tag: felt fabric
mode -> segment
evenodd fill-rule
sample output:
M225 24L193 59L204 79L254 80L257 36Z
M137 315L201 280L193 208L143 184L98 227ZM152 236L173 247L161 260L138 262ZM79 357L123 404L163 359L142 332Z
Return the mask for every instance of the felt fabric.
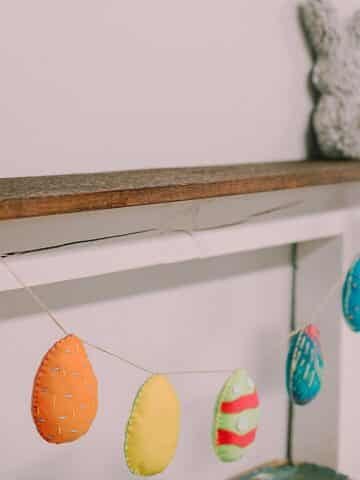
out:
M89 430L97 413L98 404L97 381L82 342L75 335L69 335L56 343L47 353L42 361L35 377L32 396L32 416L37 429L42 438L51 443L60 444L77 440Z
M144 476L150 476L160 473L165 470L173 458L177 447L180 427L180 406L176 392L166 377L159 375L152 375L140 389L135 399L127 426L125 438L125 457L129 470L134 474Z
M233 479L234 480L350 480L350 478L329 468L312 464L289 465L285 464L284 465L272 466L265 466L257 469Z
M360 259L356 259L348 271L343 285L342 294L342 305L344 318L351 329L356 332L360 332Z
M259 419L259 401L257 392L254 384L245 370L239 369L234 372L226 382L218 396L215 407L212 435L213 446L216 454L221 461L226 462L232 462L240 459L245 453L247 449L255 440Z
M286 365L286 381L287 389L290 399L298 405L305 405L314 400L321 390L322 386L324 363L320 343L320 334L317 328L313 324L308 326L295 332L290 338L290 342Z
M250 445L255 439L256 433L256 429L254 429L249 432L243 435L238 434L230 431L224 430L218 430L218 435L217 437L218 445L235 445L244 448Z
M222 402L221 407L221 412L226 413L232 414L240 413L245 410L255 408L259 406L258 396L256 392L245 396L243 396L238 398L233 401L226 402Z
M338 159L343 158L360 159L360 126L358 121L360 113L360 66L359 57L360 37L359 33L360 19L360 12L358 8L346 22L341 19L331 0L303 0L301 4L300 12L310 45L313 50L315 63L311 77L313 85L316 91L316 107L312 117L314 129L317 137L317 143L324 156Z

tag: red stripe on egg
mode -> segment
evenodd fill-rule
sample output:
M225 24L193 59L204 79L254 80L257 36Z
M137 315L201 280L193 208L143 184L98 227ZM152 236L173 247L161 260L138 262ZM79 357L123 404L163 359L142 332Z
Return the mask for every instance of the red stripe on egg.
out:
M228 414L238 414L246 410L251 409L257 408L259 405L259 401L258 396L256 390L253 394L245 395L247 396L242 396L232 401L226 402L221 403L221 412Z
M230 431L219 429L217 432L217 446L224 445L234 445L239 447L244 448L248 446L254 442L256 435L256 428L243 435L240 435Z

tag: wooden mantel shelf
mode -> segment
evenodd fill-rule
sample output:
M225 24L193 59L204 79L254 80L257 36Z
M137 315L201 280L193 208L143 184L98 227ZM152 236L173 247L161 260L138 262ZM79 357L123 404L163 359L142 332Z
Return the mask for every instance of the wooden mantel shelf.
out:
M152 204L243 194L298 188L309 186L326 185L355 181L360 181L360 161L299 161L208 167L155 169L83 174L32 177L0 178L0 220L39 216Z

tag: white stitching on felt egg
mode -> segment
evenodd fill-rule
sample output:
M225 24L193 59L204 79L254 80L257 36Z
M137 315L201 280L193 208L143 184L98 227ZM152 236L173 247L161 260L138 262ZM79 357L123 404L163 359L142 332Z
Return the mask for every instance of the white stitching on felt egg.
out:
M241 389L240 385L236 384L235 383L232 387L232 391L234 395L240 395L241 393Z
M241 416L237 421L236 426L238 431L241 432L246 432L248 431L250 427L248 418L245 416Z
M247 381L249 388L253 391L255 389L255 385L252 379L250 378L248 378Z

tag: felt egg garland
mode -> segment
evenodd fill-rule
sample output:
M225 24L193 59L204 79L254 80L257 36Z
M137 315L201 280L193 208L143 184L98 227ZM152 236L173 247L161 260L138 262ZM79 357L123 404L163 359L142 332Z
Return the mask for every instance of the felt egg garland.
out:
M237 369L226 382L218 396L215 408L212 435L213 446L216 454L221 461L226 462L232 462L238 460L243 456L250 445L254 442L258 425L259 417L259 401L257 392L254 383L248 375L246 371L242 369Z
M80 339L73 335L69 335L54 344L43 359L35 377L32 396L32 416L37 429L42 438L51 443L60 444L77 440L89 430L96 416L98 404L97 381L83 345Z
M349 326L353 331L358 332L360 331L360 259L356 259L348 271L343 285L342 294L342 303L343 315Z
M127 425L124 448L126 461L129 469L133 474L144 476L151 476L163 472L174 457L178 441L180 426L180 406L176 392L166 377L161 375L152 375L143 385L137 393Z
M299 405L305 405L314 400L321 390L323 374L324 364L320 343L320 334L318 329L313 325L309 325L304 328L297 331L291 335L289 349L286 366L286 381L288 394L293 402Z
M97 414L98 402L98 390L97 381L82 341L74 335L67 335L67 331L46 306L17 275L13 275L20 285L30 293L33 299L44 310L59 329L67 336L54 344L44 357L35 377L32 395L32 416L40 436L50 443L60 444L75 441L88 432ZM125 434L124 451L127 464L132 474L150 476L163 472L173 459L177 447L180 427L180 406L176 392L165 376L154 374L142 385L134 401ZM212 441L216 455L222 462L232 462L241 458L255 441L259 420L259 399L254 383L244 369L237 369L227 380L217 398L213 420ZM304 405L312 401L321 390L324 365L320 342L320 332L311 324L291 334L286 366L286 385L290 397L297 405ZM353 264L349 270L343 285L342 301L344 315L353 331L360 331L360 257ZM88 346L107 354L139 370L151 373L149 369L100 346L84 341ZM209 374L223 373L225 370L188 370L168 372L168 375ZM273 475L259 470L253 474L257 477ZM338 288L343 279L339 279L334 287Z

